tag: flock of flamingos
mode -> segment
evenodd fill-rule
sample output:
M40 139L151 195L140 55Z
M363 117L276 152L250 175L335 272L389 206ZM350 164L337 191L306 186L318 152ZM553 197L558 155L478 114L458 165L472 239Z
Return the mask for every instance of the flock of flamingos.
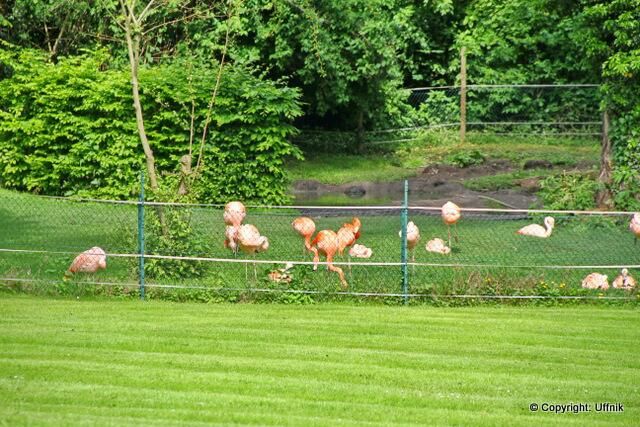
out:
M349 247L349 257L370 258L373 250L355 242L360 237L361 221L355 216L350 223L346 223L336 232L327 229L319 231L313 238L316 228L313 219L306 217L298 217L292 223L292 227L304 240L303 254L306 251L313 253L313 271L317 270L320 254L325 255L328 269L337 273L343 288L348 287L343 270L333 264L333 259L336 254L343 255L345 249ZM246 207L240 201L234 201L225 205L223 218L226 225L224 247L232 250L235 254L240 250L254 256L258 252L266 251L269 247L268 238L260 234L259 230L253 224L243 224L246 214ZM441 214L448 231L448 247L442 239L436 238L427 242L425 249L430 252L445 254L451 254L451 226L454 226L456 243L458 240L457 223L461 216L460 208L452 202L448 202L442 206ZM65 274L65 279L77 272L94 273L100 269L106 269L106 252L98 247L93 247L77 256ZM517 234L547 239L553 231L555 219L547 216L544 220L545 228L535 223L517 230ZM607 290L609 287L607 276L599 273L591 273L582 280L582 288ZM415 249L420 239L420 233L418 227L411 220L406 227L407 248L415 262ZM630 290L636 287L636 280L629 275L627 269L622 269L621 273L613 282L613 288ZM640 237L640 213L634 213L629 227L636 240ZM277 281L287 281L287 270L293 265L289 263L287 268L269 274L271 279ZM256 266L254 261L254 276L257 280Z

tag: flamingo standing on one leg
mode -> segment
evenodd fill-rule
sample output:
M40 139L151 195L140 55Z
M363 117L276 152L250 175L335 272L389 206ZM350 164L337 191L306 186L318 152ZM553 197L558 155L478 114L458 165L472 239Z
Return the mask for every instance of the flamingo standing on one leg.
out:
M312 219L307 217L298 217L292 222L292 226L294 230L304 238L303 256L306 250L313 253L317 255L317 249L311 245L311 238L316 229L316 225Z
M415 261L415 248L419 242L420 238L420 233L418 228L412 220L407 225L407 230L406 228L407 236L407 247L412 253L412 261ZM399 234L401 237L401 230Z
M637 244L638 238L640 238L640 213L635 213L631 220L629 228L634 235L634 244Z
M64 276L64 280L68 280L71 275L78 272L87 273L95 273L100 269L106 269L106 254L104 250L96 246L79 254L73 261Z
M537 224L533 224L526 226L522 228L516 232L517 234L531 236L533 237L546 238L550 236L552 232L554 227L555 221L553 217L545 217L544 222L546 228L543 227Z
M415 248L419 242L420 238L420 233L418 228L412 220L407 225L406 231L407 233L407 247L411 254L411 261L415 263ZM399 231L399 236L402 237L402 230ZM414 270L415 270L415 266L412 266Z
M448 229L448 237L449 247L451 247L451 235L450 226L453 225L455 226L455 239L458 243L457 221L460 219L461 215L460 207L454 203L449 201L443 205L441 210L442 218Z
M257 281L257 274L255 258L257 252L266 251L269 247L269 242L267 237L260 235L260 233L256 227L250 224L246 224L239 227L238 232L238 238L239 248L244 252L252 254L254 259L253 266L254 264L254 277ZM247 266L245 262L245 277L247 280Z
M342 269L333 265L333 258L336 252L338 252L340 244L337 234L331 230L321 230L316 236L312 243L314 245L318 248L318 252L325 254L327 262L328 269L337 273L338 273L343 289L347 289L348 285L345 279L344 274ZM314 253L314 265L313 269L316 270L319 259L318 253Z

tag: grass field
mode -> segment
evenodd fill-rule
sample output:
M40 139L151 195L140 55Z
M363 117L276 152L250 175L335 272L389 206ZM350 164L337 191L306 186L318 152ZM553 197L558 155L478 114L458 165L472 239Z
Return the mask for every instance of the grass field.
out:
M358 307L329 304L313 306L202 304L100 300L71 300L0 296L0 425L318 425L568 425L583 426L636 425L640 415L640 370L636 359L640 349L640 322L637 310L591 307L556 308L516 307L434 308ZM571 402L591 404L591 413L561 414L529 411L530 403L567 404ZM623 413L595 412L597 402L623 403Z
M504 216L463 217L459 224L460 243L454 243L452 255L446 256L426 252L423 247L427 240L436 237L446 239L447 234L439 216L419 215L419 211L412 210L409 216L421 229L422 241L415 252L416 263L453 264L457 267L416 266L410 269L409 292L438 296L461 294L576 296L630 296L637 302L637 293L611 289L605 293L581 289L580 280L592 270L574 269L545 269L540 266L557 265L561 266L640 265L640 251L628 229L628 217L622 216L609 218L556 216L556 229L549 239L528 238L514 234L519 228L532 222L542 223L542 218L515 219ZM76 282L95 281L124 284L137 282L137 258L109 257L108 269L93 276L76 278L69 283L61 283L62 275L76 254L97 244L111 254L137 254L137 206L62 201L0 191L4 203L0 208L0 248L7 249L50 251L42 254L0 252L0 278L50 281L44 286L54 293L85 294L89 290ZM314 217L318 229L336 229L351 216L347 210L330 216L328 212L309 213L296 210L250 210L245 221L256 225L270 240L270 250L257 256L257 260L274 260L275 264L259 264L257 281L253 279L252 265L247 281L244 264L217 263L199 263L195 261L161 261L164 268L177 272L174 278L155 277L148 271L147 284L152 285L202 285L209 291L201 300L215 300L214 293L234 288L236 300L246 298L237 292L250 289L266 291L301 290L325 292L340 292L337 275L324 271L312 272L309 266L295 267L292 285L268 282L267 271L288 261L310 261L309 255L303 255L302 239L292 230L290 224L293 218L303 213ZM234 254L223 248L224 226L220 209L204 208L189 208L189 219L198 244L192 247L168 245L160 249L152 246L153 234L147 229L147 254L214 257L234 260ZM359 242L373 249L375 256L365 262L400 262L399 214L397 210L361 217L363 225ZM401 291L401 271L399 266L353 266L348 278L350 291L396 293ZM617 268L595 269L609 275L610 281L619 273ZM193 276L180 270L198 265L200 276ZM240 254L238 260L251 260L247 255ZM177 295L176 289L161 292ZM631 273L638 277L638 271L632 269ZM185 214L185 208L176 208Z

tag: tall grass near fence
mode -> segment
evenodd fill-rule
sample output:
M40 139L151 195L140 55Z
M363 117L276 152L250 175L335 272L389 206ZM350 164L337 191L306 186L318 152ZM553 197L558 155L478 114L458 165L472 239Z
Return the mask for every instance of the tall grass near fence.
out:
M453 241L450 256L425 251L426 241L437 237L447 240L447 230L439 215L439 208L410 206L407 210L408 219L420 227L421 240L414 252L409 254L405 269L409 286L404 290L400 232L402 207L249 207L245 222L255 225L270 241L270 249L255 256L232 252L223 246L225 228L220 205L144 205L146 224L141 230L145 236L145 289L149 298L246 301L261 300L292 302L309 302L332 298L383 298L388 301L433 301L456 304L492 300L551 299L555 300L579 298L612 301L637 301L636 292L611 289L604 291L581 289L581 279L592 271L608 274L610 282L624 266L640 279L640 245L634 245L633 235L628 231L629 214L623 213L596 213L590 214L559 212L542 213L522 211L463 210L458 226L459 242ZM115 295L139 295L138 204L47 198L2 191L0 210L0 281L4 289L57 293L103 293ZM313 272L311 255L304 251L303 241L291 227L292 219L302 215L312 217L318 229L336 229L356 215L362 220L361 238L357 242L373 249L373 256L368 259L351 258L345 253L334 260L345 272L348 288L342 288L336 274L327 270L323 263ZM68 283L62 280L64 272L77 254L93 246L101 246L108 253L108 269L92 274L77 274ZM173 243L159 244L163 237L149 225L157 207L161 207L167 217L178 216L189 231ZM544 215L554 216L557 225L551 236L545 239L516 235L517 229L532 223L542 224ZM283 268L286 262L294 263L289 280L277 282L268 278L269 272Z

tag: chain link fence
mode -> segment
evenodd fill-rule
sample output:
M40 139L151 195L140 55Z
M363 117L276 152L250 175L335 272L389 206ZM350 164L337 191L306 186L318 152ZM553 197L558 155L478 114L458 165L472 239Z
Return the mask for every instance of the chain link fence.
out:
M460 112L462 91L460 86L442 86L409 89L407 102L411 110L402 117L404 125L395 127L364 132L360 135L356 132L320 131L305 130L294 140L296 144L311 152L323 151L328 152L353 150L354 147L364 147L373 150L379 150L417 141L430 132L457 132L462 125L470 132L499 136L579 138L594 140L602 134L602 119L600 86L593 84L524 84L520 85L467 85L464 91L466 98L466 117L463 125Z
M99 294L179 300L308 302L349 298L381 299L396 302L432 301L463 304L489 300L518 301L528 299L565 299L638 301L638 291L617 289L584 289L581 284L587 274L597 272L608 275L610 285L623 267L640 279L640 247L629 230L630 212L582 212L491 209L462 209L461 218L452 230L451 244L438 207L402 206L358 207L282 207L248 206L244 224L253 224L269 242L268 250L251 254L226 248L222 206L81 200L41 197L3 192L0 211L0 283L4 290L66 294ZM362 223L357 243L373 250L369 259L349 256L349 248L334 257L334 266L343 270L346 285L342 283L338 273L327 269L326 259L322 254L316 271L313 267L313 256L305 247L303 239L292 227L293 220L301 216L310 217L317 230L337 230L357 216ZM76 273L68 281L62 278L77 254L95 246L103 248L107 254L107 268L94 273ZM546 215L555 218L555 227L548 238L518 235L516 231L529 224L542 224ZM404 220L419 227L420 239L413 250L409 241L405 246L399 234ZM426 245L438 237L451 250L447 254L427 251Z

